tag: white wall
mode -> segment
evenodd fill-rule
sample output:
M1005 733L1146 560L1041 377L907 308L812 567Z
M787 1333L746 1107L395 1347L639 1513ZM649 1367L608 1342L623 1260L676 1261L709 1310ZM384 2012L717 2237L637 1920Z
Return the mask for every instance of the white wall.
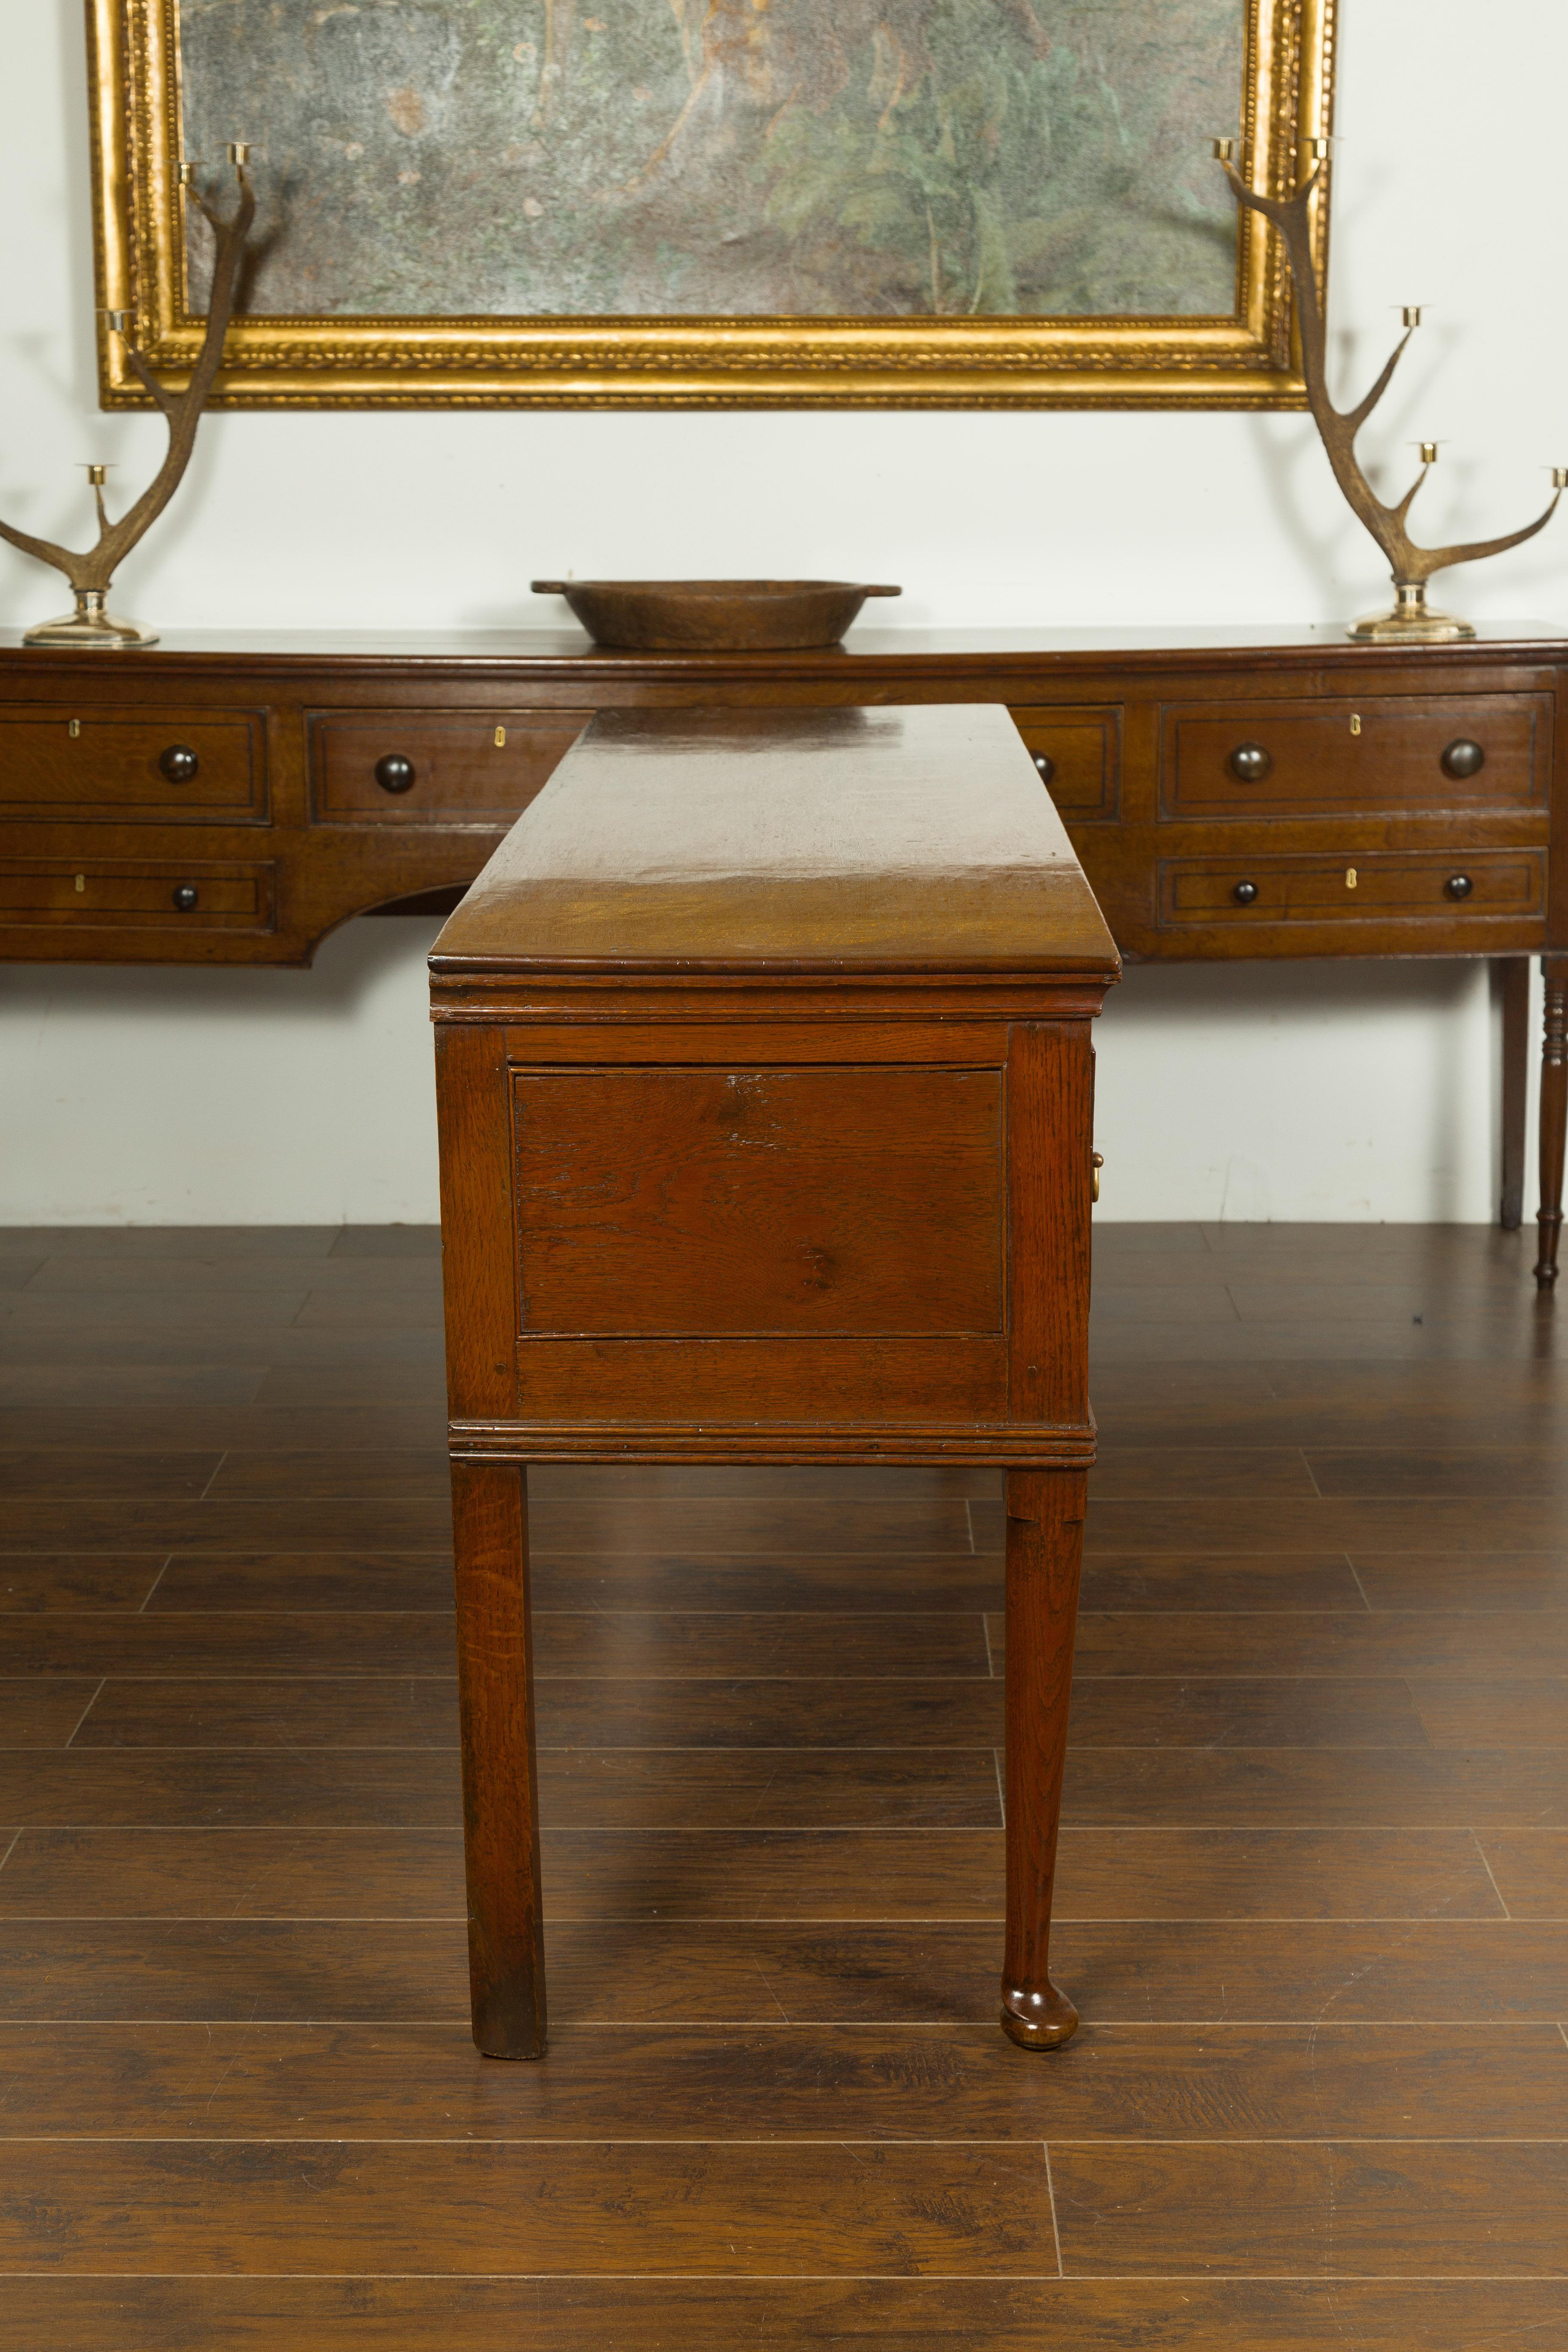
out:
M1334 621L1384 601L1381 559L1341 503L1306 417L1221 415L223 415L207 419L182 497L122 572L116 604L169 626L526 624L535 572L816 574L902 579L904 625ZM433 926L384 919L348 925L306 973L0 969L0 1221L289 1221L432 1217L436 1200L421 959ZM1433 306L1405 376L1366 438L1402 479L1416 436L1447 437L1423 526L1432 538L1509 528L1543 501L1546 466L1568 459L1568 295L1556 265L1568 15L1554 0L1499 0L1481 16L1460 0L1343 0L1331 312L1346 391L1381 361L1406 300ZM1480 1220L1492 1213L1496 1052L1485 972L1478 967L1370 963L1134 971L1113 997L1100 1036L1108 1215ZM71 536L86 515L77 460L117 459L129 487L156 461L157 420L96 413L91 346L91 258L80 0L0 0L0 84L8 97L0 174L0 512L28 528ZM1526 550L1440 579L1440 598L1477 618L1568 620L1568 521ZM0 625L29 622L65 602L58 578L0 546Z

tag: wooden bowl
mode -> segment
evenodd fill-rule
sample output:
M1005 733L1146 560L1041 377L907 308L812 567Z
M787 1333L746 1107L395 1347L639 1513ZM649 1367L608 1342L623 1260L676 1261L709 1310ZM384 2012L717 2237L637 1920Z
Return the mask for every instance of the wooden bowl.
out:
M900 587L821 581L535 581L531 583L534 593L561 595L596 644L615 648L668 651L805 649L837 645L868 597L899 596Z

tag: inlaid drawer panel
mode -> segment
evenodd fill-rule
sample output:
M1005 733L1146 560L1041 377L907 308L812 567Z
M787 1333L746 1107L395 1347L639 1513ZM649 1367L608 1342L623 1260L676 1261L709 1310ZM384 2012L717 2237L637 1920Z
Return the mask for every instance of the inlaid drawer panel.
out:
M1395 697L1177 706L1165 709L1163 721L1161 814L1167 818L1331 814L1489 807L1528 808L1544 804L1549 779L1551 697L1534 694L1499 694L1464 697Z
M17 819L112 819L164 823L265 822L265 735L259 713L93 706L79 711L67 706L24 704L0 710L0 814Z
M10 924L48 927L270 930L273 921L273 867L270 864L82 859L75 860L0 861L0 919Z
M1076 818L1113 817L1117 814L1120 784L1121 708L1026 706L1011 709L1011 715L1055 804L1064 815Z
M315 713L308 720L313 819L320 824L498 826L510 823L539 792L593 713L590 709L512 710L485 712L441 711Z
M1488 850L1473 852L1406 852L1287 856L1236 855L1163 861L1160 869L1160 919L1162 926L1424 919L1447 926L1465 915L1521 917L1541 913L1544 903L1545 857L1542 851Z

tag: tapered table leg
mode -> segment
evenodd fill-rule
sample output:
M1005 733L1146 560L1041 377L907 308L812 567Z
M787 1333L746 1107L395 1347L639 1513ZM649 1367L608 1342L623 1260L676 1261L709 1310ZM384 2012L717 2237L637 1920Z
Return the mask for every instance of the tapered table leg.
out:
M452 1475L470 1980L474 2042L483 2053L498 2058L535 2059L544 2054L545 2000L529 1588L526 1473L514 1465L453 1463Z
M1542 961L1546 983L1540 1115L1540 1249L1534 1277L1542 1289L1555 1284L1563 1208L1565 1137L1568 1133L1568 956L1546 956Z
M1530 959L1521 956L1496 960L1502 1013L1501 1064L1501 1191L1499 1222L1504 1230L1516 1231L1522 1223L1527 1137L1527 1104L1530 1045Z
M1006 1920L1001 2021L1008 2036L1024 2048L1047 2049L1067 2042L1079 2022L1075 2006L1049 1979L1047 1961L1053 1883L1058 1837L1087 1484L1079 1472L1012 1473L1006 1480L1005 1829Z

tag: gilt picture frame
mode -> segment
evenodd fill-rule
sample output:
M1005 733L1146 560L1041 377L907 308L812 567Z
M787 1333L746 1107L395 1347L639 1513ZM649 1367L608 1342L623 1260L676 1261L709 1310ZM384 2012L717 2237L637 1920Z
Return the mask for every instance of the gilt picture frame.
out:
M1271 194L1296 185L1300 155L1331 125L1335 0L88 0L98 304L132 313L153 367L177 386L202 340L205 234L179 186L187 155L222 186L222 139L250 141L260 205L258 262L211 404L233 407L1300 407L1305 396L1294 353L1289 269L1267 226L1233 205L1209 140L1234 136L1248 183ZM149 404L100 319L98 356L102 406ZM1317 267L1326 271L1329 171L1313 220Z

